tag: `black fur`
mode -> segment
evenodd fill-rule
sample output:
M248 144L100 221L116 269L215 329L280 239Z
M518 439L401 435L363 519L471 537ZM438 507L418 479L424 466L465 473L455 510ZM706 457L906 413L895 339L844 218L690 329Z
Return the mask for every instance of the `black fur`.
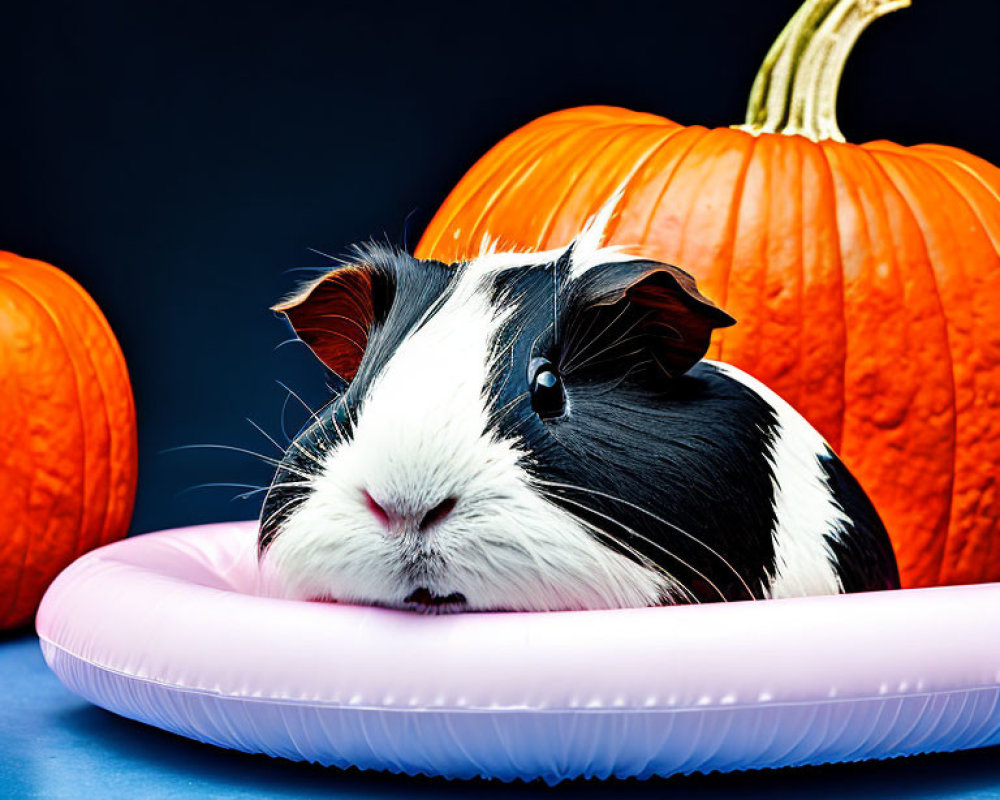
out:
M830 449L820 461L833 494L849 518L842 535L830 543L837 558L839 571L845 591L850 593L874 590L900 588L900 577L891 544L873 505L857 481Z
M518 305L503 346L513 348L513 364L524 365L538 355L562 368L569 409L565 417L544 422L531 412L530 398L516 399L525 389L524 375L502 368L492 376L498 408L506 410L492 422L505 436L522 435L533 457L524 465L553 501L605 533L596 535L606 544L638 560L650 559L687 587L698 601L760 598L760 588L774 567L772 492L767 454L775 421L768 405L747 389L704 362L679 379L664 377L648 354L650 343L641 338L631 341L639 312L630 311L625 299L588 314L575 295L559 312L558 335L553 339L552 266L507 271L497 278L496 302Z

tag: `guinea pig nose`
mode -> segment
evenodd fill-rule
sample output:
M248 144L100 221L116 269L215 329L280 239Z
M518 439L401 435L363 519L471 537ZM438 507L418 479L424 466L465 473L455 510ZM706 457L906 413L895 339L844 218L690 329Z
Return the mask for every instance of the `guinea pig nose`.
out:
M387 528L391 526L392 520L385 508L376 501L367 490L362 490L367 506L374 516Z
M371 512L388 532L398 533L407 528L415 528L422 532L427 530L445 518L453 510L457 503L457 499L449 496L428 510L418 509L403 511L390 504L378 501L366 490L362 490L366 505Z
M423 531L434 525L444 519L453 510L457 503L455 498L450 497L445 499L429 510L423 516L419 524L419 530Z

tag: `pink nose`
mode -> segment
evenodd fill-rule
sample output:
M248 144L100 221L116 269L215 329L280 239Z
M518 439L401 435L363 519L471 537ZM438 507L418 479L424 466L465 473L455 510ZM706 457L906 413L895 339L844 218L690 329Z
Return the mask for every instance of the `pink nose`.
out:
M397 532L410 527L422 532L430 528L448 516L457 504L456 498L450 497L446 498L432 507L413 511L401 511L385 501L381 503L375 500L368 491L362 490L367 507L388 532Z

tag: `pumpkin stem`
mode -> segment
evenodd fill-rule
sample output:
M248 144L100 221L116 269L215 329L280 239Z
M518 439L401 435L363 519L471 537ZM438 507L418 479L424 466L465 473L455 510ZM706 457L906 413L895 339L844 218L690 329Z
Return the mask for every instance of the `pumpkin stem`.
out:
M890 12L910 5L910 0L806 0L782 31L768 52L758 72L751 91L744 124L735 127L756 135L764 132L802 135L815 141L830 139L845 141L836 121L836 99L844 64L859 36L872 21Z

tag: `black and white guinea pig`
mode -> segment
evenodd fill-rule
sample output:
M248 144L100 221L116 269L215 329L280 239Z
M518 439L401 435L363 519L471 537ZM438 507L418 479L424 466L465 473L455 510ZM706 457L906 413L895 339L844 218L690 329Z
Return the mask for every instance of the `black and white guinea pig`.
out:
M888 535L862 489L816 431L774 392L733 366L704 360L712 330L735 321L699 293L693 279L680 269L601 246L594 225L561 252L486 254L474 261L449 266L376 245L357 248L354 261L332 271L277 307L319 359L345 382L345 388L315 415L284 454L263 506L258 548L297 596L426 611L588 609L799 596L898 588L898 572Z

